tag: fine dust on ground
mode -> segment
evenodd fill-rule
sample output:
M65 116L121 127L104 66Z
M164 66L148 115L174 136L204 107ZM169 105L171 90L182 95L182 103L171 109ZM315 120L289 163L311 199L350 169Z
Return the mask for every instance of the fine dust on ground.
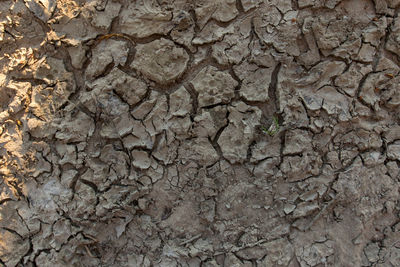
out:
M263 267L274 266L400 266L400 219L399 215L400 157L400 0L166 0L1 0L0 8L0 266L190 266Z

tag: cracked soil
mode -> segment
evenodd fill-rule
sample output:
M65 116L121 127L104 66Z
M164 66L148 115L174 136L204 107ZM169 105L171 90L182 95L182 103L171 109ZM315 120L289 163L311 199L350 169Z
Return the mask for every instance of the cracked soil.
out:
M0 266L139 266L224 267L315 266L400 266L400 0L34 0L1 0L0 8Z

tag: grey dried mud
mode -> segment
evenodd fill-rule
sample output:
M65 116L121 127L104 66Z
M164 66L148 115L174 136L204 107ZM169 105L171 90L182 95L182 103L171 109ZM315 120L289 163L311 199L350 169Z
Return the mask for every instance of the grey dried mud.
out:
M249 266L400 266L400 112L400 32L400 0L367 1L363 0L271 0L132 1L124 0L2 0L0 7L0 266Z

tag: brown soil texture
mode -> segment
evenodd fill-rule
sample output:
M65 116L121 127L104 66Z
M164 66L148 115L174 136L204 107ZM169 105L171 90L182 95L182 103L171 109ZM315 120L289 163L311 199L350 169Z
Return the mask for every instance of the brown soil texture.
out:
M182 267L357 266L400 266L400 0L32 0L0 0L0 266L146 266Z

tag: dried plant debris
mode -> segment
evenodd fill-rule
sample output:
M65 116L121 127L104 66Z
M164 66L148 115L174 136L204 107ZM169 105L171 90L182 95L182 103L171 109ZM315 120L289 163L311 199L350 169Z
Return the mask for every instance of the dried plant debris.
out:
M400 32L399 1L324 0L224 0L218 1L156 0L2 0L0 7L0 266L255 266L400 266L400 77Z

